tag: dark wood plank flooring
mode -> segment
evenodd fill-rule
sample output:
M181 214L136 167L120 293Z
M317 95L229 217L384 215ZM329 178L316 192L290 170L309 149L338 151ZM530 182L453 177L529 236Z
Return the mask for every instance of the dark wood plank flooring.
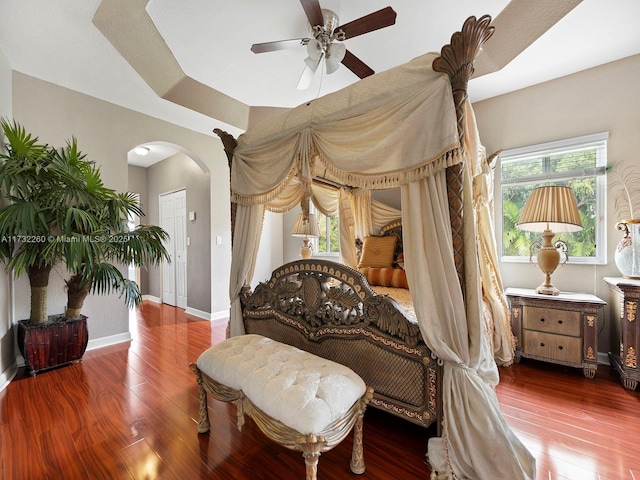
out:
M210 399L211 434L197 435L198 395L195 379L187 367L205 348L224 339L224 327L186 315L181 309L147 303L137 312L132 342L86 352L83 363L64 367L30 377L23 370L0 395L0 479L12 480L39 479L189 479L304 479L304 461L300 453L289 451L266 439L249 418L242 432L237 432L233 406ZM504 417L537 459L538 479L565 479L640 480L640 392L625 391L613 371L601 365L594 380L586 380L578 370L525 360L519 365L501 369L501 382L497 390ZM366 470L363 479L428 479L429 471L424 455L429 431L369 407L366 414L364 435ZM318 476L324 480L358 478L349 471L351 437L320 457Z

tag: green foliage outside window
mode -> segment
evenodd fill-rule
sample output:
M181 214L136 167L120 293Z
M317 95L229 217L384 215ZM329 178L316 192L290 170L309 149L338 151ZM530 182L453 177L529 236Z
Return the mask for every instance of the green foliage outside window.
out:
M531 243L540 241L540 233L522 231L517 226L519 216L530 193L534 188L547 185L558 185L569 186L575 194L583 228L580 232L558 234L553 240L563 240L567 245L570 257L596 257L598 178L604 171L598 157L598 149L590 145L583 147L537 155L522 156L503 160L501 175L503 224L502 239L503 256L529 256Z
M328 217L320 212L317 212L320 236L317 241L318 249L317 253L339 253L339 219L337 216L333 217Z

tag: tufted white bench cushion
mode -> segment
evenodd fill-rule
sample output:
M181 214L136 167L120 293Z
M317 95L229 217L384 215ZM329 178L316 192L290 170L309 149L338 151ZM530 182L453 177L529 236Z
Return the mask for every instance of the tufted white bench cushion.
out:
M366 388L364 381L348 367L322 358L289 345L283 344L259 335L249 334L230 338L211 347L201 354L196 363L199 369L214 380L233 389L242 391L263 412L303 434L321 433L332 422L339 419L364 395Z

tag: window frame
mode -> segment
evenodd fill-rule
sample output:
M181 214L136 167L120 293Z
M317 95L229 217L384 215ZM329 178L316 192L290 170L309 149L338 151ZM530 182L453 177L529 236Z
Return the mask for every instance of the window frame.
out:
M500 170L496 180L497 185L495 202L501 214L495 216L496 226L496 240L501 262L520 263L527 263L531 260L528 255L516 256L503 254L504 250L504 221L503 188L520 184L538 184L546 182L557 182L568 181L588 176L594 176L596 185L595 200L596 216L595 223L595 235L596 253L594 257L581 257L569 256L569 263L576 264L601 265L607 264L606 221L607 214L606 210L607 184L606 180L608 131L594 134L512 149L503 151L500 155ZM587 168L568 172L548 173L504 181L502 178L503 164L527 157L551 155L591 146L596 148L597 155L595 168Z
M340 256L340 245L338 239L337 252L325 251L319 251L319 238L313 238L312 240L313 256L318 257L329 257L333 259ZM316 214L318 218L318 222L320 220L319 216L322 215L326 217L327 219L332 218L338 219L338 232L339 230L339 216L330 217L325 215L317 209L317 207L310 202L310 213ZM326 243L330 250L331 245L330 238L330 222L326 221L325 224L325 230L324 234L327 239Z

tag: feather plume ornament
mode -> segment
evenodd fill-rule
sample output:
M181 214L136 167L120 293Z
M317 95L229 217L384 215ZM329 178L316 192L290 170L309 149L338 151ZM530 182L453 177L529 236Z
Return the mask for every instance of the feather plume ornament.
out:
M610 167L606 167L609 179L609 187L614 199L614 209L619 219L634 219L640 217L640 166L636 163L626 163L622 161Z

